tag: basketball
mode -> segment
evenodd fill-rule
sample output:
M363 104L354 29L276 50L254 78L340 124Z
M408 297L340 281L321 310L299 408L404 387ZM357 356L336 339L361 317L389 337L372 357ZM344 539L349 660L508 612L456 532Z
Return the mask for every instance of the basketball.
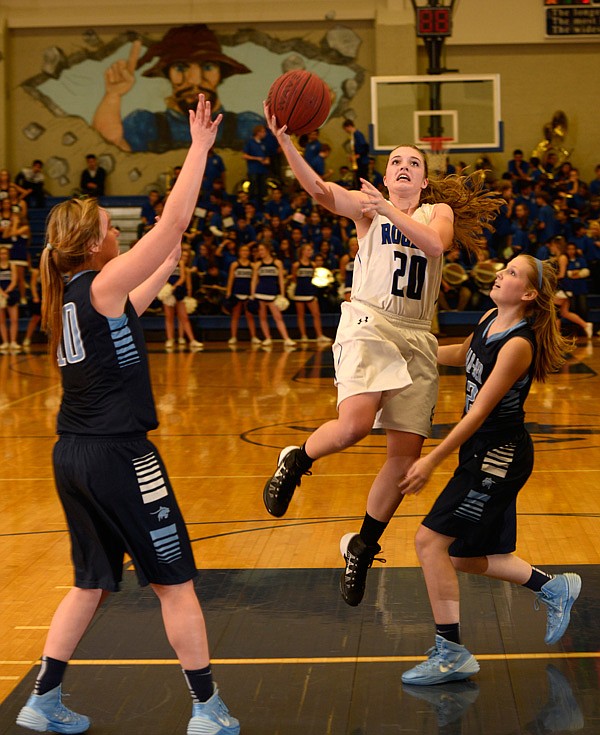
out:
M271 114L275 115L278 127L286 125L288 133L299 135L318 129L326 120L331 106L331 93L327 84L314 73L304 70L292 70L278 77L271 86L266 101Z

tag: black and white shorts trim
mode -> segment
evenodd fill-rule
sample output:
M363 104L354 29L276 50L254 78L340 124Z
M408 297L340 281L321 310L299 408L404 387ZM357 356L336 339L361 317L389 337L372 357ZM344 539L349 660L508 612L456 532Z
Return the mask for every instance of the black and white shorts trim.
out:
M57 488L69 525L75 574L75 586L83 588L117 591L121 582L125 552L132 557L139 583L143 586L151 583L165 585L181 584L195 577L197 573L188 533L160 455L152 443L146 437L84 437L62 436L54 447L54 466Z
M533 469L533 445L527 430L523 429L516 432L475 435L462 446L459 453L459 466L423 521L424 526L438 533L455 538L449 549L450 556L471 557L510 553L516 549L516 501L518 493L525 484Z

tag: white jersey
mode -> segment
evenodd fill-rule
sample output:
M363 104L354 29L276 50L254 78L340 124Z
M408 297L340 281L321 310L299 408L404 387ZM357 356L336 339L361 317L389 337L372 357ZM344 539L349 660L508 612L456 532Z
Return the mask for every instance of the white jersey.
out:
M351 298L397 316L426 321L431 321L439 294L443 262L443 256L432 257L426 254L409 240L387 217L377 214L373 219L367 234L359 240L359 249L354 264ZM435 204L422 204L412 215L413 219L424 224L429 224Z

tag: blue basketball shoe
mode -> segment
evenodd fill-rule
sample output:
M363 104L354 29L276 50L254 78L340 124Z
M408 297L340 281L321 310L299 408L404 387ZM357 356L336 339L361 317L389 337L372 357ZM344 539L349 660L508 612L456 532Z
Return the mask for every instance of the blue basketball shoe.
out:
M18 725L39 732L49 732L67 734L84 733L90 726L91 722L89 718L72 711L62 704L61 697L61 685L41 695L32 694L25 705L21 710L16 721Z
M479 664L473 655L462 645L447 640L437 634L435 640L435 646L427 651L428 659L402 674L401 680L404 684L421 685L432 685L446 682L463 680L478 672L480 668Z
M553 644L559 641L567 629L570 619L570 612L581 591L581 578L576 573L564 573L556 576L542 586L540 592L536 592L536 609L539 609L539 602L547 606L547 625L545 639L545 644Z
M228 709L220 697L216 684L214 684L214 692L210 699L205 702L197 703L193 703L192 716L188 724L187 735L238 735L240 732L240 725L238 720L230 715Z

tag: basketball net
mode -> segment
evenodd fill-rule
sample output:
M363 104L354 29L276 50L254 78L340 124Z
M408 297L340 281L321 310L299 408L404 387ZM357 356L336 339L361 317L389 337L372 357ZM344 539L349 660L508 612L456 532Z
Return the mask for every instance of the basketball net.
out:
M428 166L430 174L434 174L441 177L447 176L447 159L448 151L444 144L449 141L453 141L455 138L445 137L439 137L427 137L419 138L427 152Z

